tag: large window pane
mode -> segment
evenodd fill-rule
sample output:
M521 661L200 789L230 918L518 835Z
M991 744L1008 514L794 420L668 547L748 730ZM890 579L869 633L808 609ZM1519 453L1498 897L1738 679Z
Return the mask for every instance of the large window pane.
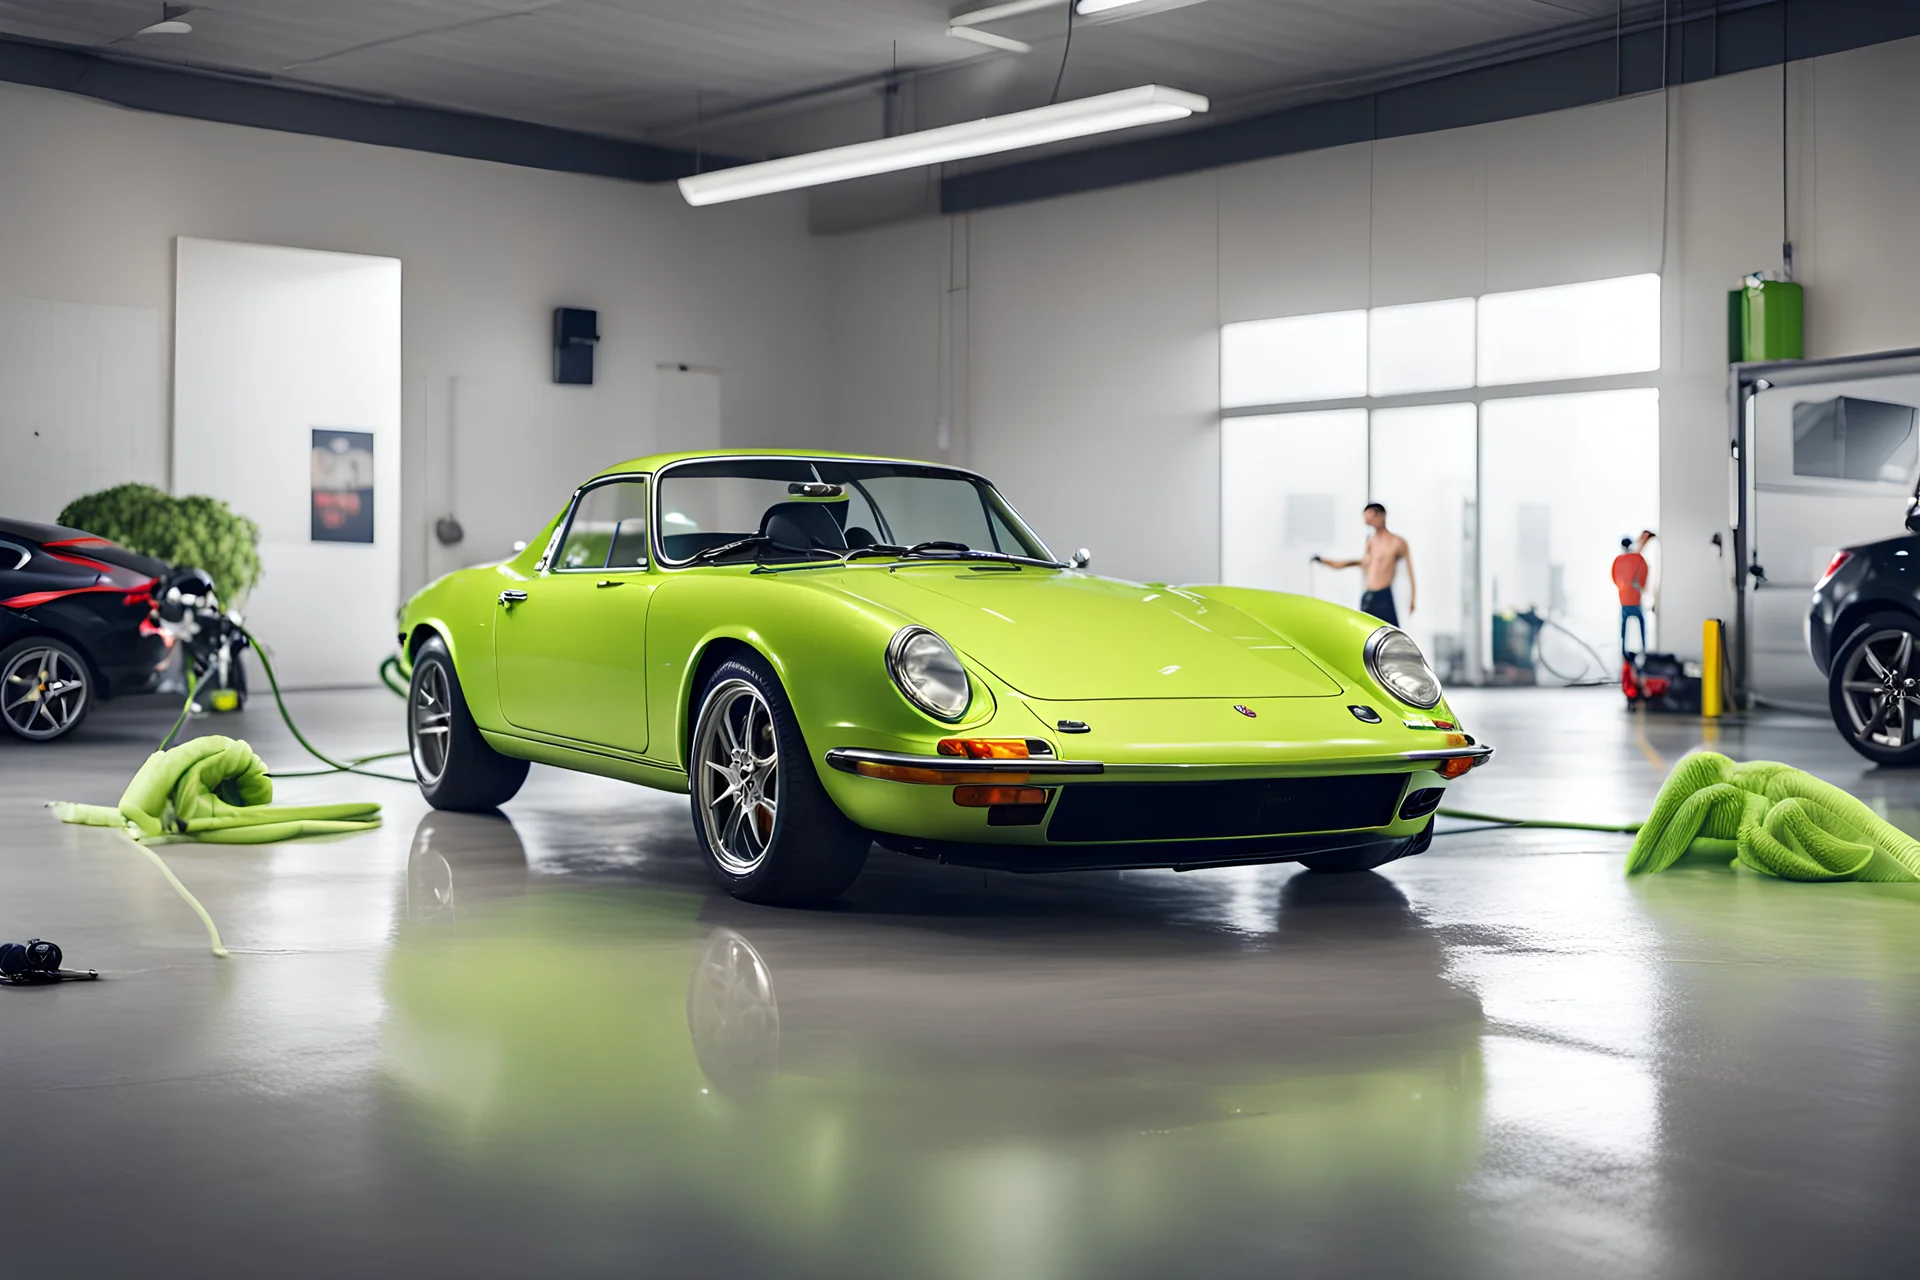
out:
M1235 323L1224 326L1221 333L1221 395L1223 407L1234 407L1360 397L1367 395L1367 312L1358 310Z
M1651 274L1516 292L1487 294L1479 299L1478 332L1478 382L1484 386L1581 378L1657 370L1660 366L1660 278Z
M1340 573L1309 563L1314 554L1346 559L1358 556L1365 532L1361 514L1366 500L1367 410L1352 409L1227 419L1222 426L1221 485L1222 579L1231 584L1307 594L1354 605L1362 590L1357 571Z
M1615 676L1620 659L1618 595L1609 575L1621 538L1655 526L1658 512L1659 403L1656 389L1627 390L1485 401L1481 408L1482 594L1489 615L1532 609L1575 634L1597 658L1560 633L1548 632L1546 659L1560 674L1535 666L1497 665L1505 655L1488 648L1492 677L1555 683L1567 678ZM1658 631L1654 618L1648 617L1650 635Z
M1472 387L1475 380L1475 337L1476 305L1472 297L1377 308L1370 312L1369 393L1375 397Z
M1403 571L1393 587L1401 626L1415 638L1444 682L1456 683L1478 678L1472 644L1478 614L1474 566L1477 406L1461 403L1373 411L1370 430L1370 499L1386 506L1388 528L1407 540L1413 575Z

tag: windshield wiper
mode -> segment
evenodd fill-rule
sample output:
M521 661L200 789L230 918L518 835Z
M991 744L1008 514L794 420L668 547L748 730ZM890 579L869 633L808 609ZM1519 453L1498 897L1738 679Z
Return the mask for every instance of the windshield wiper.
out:
M685 562L689 564L714 560L751 547L762 551L771 549L814 557L825 556L838 560L838 556L828 549L814 547L802 548L780 543L766 534L754 534L696 552Z
M1016 568L1023 565L1053 568L1066 567L1059 562L1001 552L975 549L957 541L931 540L904 547L896 544L878 543L852 548L843 553L814 548L812 554L828 556L836 565L843 567L858 559L877 557L895 557L903 561L912 560L932 563L973 560L990 562ZM699 553L694 559L724 554L733 549L754 543L754 537ZM828 567L825 563L791 566L795 568Z
M696 563L714 559L750 547L771 545L771 539L762 534L753 534L722 544L702 549L690 557L686 563Z
M902 560L950 561L977 560L1016 565L1033 565L1039 567L1061 568L1065 566L1057 562L1032 557L972 548L962 543L941 540L918 543L903 550L888 548L888 552L898 554Z

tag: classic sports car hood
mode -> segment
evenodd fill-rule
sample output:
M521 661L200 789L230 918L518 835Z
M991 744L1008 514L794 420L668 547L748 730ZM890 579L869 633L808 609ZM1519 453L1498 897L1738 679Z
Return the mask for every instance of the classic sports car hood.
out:
M834 585L929 627L1019 692L1045 700L1314 697L1339 695L1340 686L1291 643L1236 609L1160 587L1035 568L1012 571L913 563L890 571L874 566L848 572Z

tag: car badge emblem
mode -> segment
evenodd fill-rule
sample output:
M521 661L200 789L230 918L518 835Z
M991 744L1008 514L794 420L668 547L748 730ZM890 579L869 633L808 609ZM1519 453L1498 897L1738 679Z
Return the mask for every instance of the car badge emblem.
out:
M1240 714L1248 718L1257 718L1257 713L1245 705L1235 704L1233 709Z

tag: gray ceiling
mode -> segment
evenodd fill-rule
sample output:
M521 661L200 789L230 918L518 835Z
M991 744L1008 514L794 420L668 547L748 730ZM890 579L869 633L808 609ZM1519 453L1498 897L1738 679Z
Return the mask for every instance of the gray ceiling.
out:
M0 33L93 48L111 55L172 62L635 139L681 144L694 142L697 103L705 146L745 154L858 139L881 132L874 81L895 66L918 73L906 128L1045 102L1060 65L1064 7L994 24L993 30L1034 43L1031 55L998 53L945 36L950 0L225 0L192 8L188 37L133 37L132 32L160 17L161 4L140 0L0 0ZM1425 66L1441 67L1480 50L1549 38L1560 29L1613 21L1616 0L1208 0L1076 26L1061 93L1068 98L1152 81L1207 94L1216 101L1216 117L1344 91ZM820 90L860 80L859 90L822 94Z

